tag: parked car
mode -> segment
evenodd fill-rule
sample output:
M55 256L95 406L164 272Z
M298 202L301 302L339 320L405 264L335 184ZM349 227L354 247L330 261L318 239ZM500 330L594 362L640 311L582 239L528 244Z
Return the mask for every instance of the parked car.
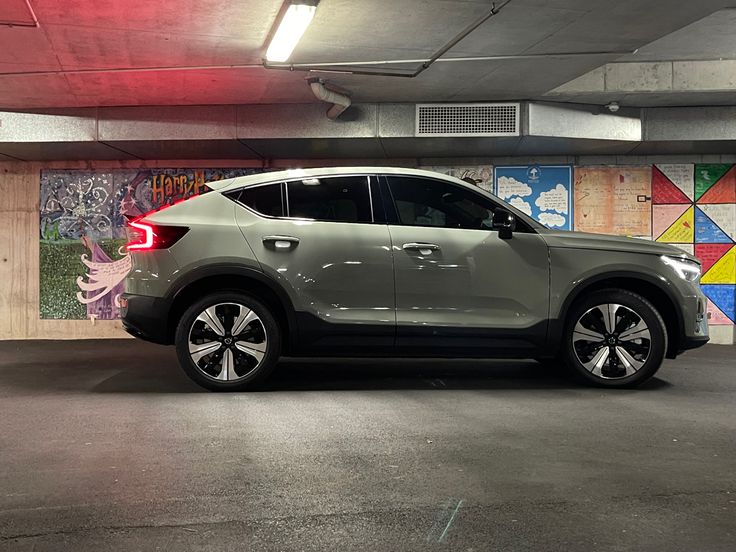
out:
M264 173L211 183L211 191L130 222L129 248L132 267L121 302L123 324L131 334L158 343L175 345L182 368L194 381L211 390L241 390L267 377L281 356L390 356L560 359L585 381L605 387L630 387L649 379L666 359L707 343L706 299L699 287L701 267L696 258L672 246L638 239L550 230L491 194L456 178L422 170L387 168L328 168Z

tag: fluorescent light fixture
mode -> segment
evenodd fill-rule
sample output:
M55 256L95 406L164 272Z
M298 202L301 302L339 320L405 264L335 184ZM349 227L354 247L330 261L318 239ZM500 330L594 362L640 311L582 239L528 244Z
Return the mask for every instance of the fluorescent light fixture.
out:
M296 0L290 4L270 42L266 54L267 61L272 62L284 62L288 60L296 46L312 20L316 10L317 2L310 2L306 0Z

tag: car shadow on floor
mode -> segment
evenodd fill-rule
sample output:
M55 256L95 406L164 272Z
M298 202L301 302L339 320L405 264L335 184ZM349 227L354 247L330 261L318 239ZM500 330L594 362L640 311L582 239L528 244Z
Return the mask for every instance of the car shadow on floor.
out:
M386 358L382 359L284 359L269 379L259 386L259 391L358 390L401 390L405 389L428 390L470 390L474 389L499 390L579 389L586 387L578 382L560 365L544 365L532 360L435 359L407 359ZM669 384L654 377L639 388L644 390L665 387Z
M268 379L255 387L252 391L267 393L291 391L460 390L485 389L568 389L580 386L560 370L551 370L533 361L510 361L426 359L320 359L282 359ZM92 390L101 393L183 393L201 391L200 387L189 381L175 362L142 370L126 369L96 384Z
M366 390L491 390L586 389L560 367L543 365L531 360L510 360L366 358L351 359L336 358L286 358L281 360L269 378L254 390L259 392ZM107 346L99 342L44 342L30 350L28 341L14 347L0 346L0 387L6 391L10 387L27 392L155 393L167 394L207 392L187 378L179 366L173 348L118 340L107 342ZM658 389L671 385L654 377L640 387L637 391Z

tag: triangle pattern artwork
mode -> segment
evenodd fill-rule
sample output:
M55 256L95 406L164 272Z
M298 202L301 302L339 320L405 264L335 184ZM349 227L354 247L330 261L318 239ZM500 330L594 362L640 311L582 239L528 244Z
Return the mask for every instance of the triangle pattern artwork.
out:
M694 251L694 255L701 261L703 275L732 247L732 244L725 243L721 244L695 244Z
M668 228L655 240L659 242L672 243L692 243L694 240L694 207L691 206Z
M699 199L697 203L716 204L736 203L736 164L715 184L706 191Z
M701 279L701 284L736 284L736 246L730 248L727 252L710 267L708 271L704 273Z
M730 164L697 164L695 167L695 200L697 201L732 168Z
M705 213L701 206L695 208L695 242L700 243L732 243L733 241L729 235Z
M691 202L694 197L694 164L658 164L656 166L663 175L686 195Z
M678 187L674 184L655 166L652 169L652 204L691 204L692 200Z
M652 235L656 240L690 207L686 204L669 204L665 205L652 205Z
M733 323L709 298L707 302L708 324L711 325L730 325Z
M733 323L736 319L735 305L736 301L736 285L703 285L702 290L709 300Z

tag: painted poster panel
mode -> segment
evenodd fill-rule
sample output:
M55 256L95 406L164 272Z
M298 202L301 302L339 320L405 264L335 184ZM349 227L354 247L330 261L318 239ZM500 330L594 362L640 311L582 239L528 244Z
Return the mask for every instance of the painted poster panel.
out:
M709 325L731 325L735 319L734 304L736 300L736 205L736 166L725 164L683 164L671 165L663 164L652 167L652 218L653 238L660 242L675 244L681 248L690 248L702 263L701 287L708 300Z
M640 167L575 167L574 204L575 208L574 225L575 230L589 232L645 238L650 238L652 233L651 188L651 166Z
M531 216L536 220L548 227L553 229L572 230L572 166L556 166L534 165L532 166L501 166L494 169L495 192L498 197Z
M440 173L455 177L477 186L482 189L489 192L493 193L493 167L490 165L480 165L476 166L470 166L454 167L440 166L420 167L421 169Z
M119 296L123 290L123 281L132 265L125 249L125 216L137 217L174 201L207 191L206 182L258 172L253 169L146 169L97 171L79 170L54 170L41 172L40 184L40 318L65 319L115 319L119 317Z

